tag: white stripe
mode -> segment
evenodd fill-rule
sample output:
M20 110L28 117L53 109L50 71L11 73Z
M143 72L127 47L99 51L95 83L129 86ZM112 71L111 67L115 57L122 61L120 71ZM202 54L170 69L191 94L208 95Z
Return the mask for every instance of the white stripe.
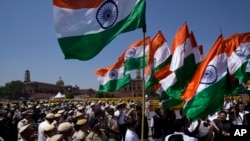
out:
M186 43L180 44L175 50L173 54L171 63L170 68L171 71L174 71L180 68L184 65L184 59L188 56L193 53L193 51L191 41L189 37L187 40L186 38Z
M161 96L163 92L163 88L160 86L155 92L160 96Z
M151 70L149 74L145 74L144 76L145 78L144 77L145 81L145 85L150 79L152 74Z
M196 64L200 63L203 59L204 58L202 54L200 54L199 47L195 47L194 49L193 47L193 51L195 59Z
M125 56L125 60L132 58L138 58L143 57L144 52L143 54L144 51L143 50L144 47L143 46L139 46L137 47L131 48L127 50ZM128 52L130 49L135 49L135 53L134 56L133 56L129 58L126 57ZM145 56L148 55L149 47L149 45L146 45L145 48Z
M243 57L238 56L234 51L231 56L228 57L228 68L229 72L231 75L235 73L243 64L244 63L247 61L245 56Z
M111 81L110 77L109 76L109 72L111 71L108 71L104 77L99 76L98 79L98 80L100 83L100 84L104 85L110 81ZM118 72L118 76L116 80L118 80L124 77L124 66L120 67L122 68L113 69L116 70ZM126 74L129 74L129 72L126 72Z
M227 72L227 58L225 53L221 53L223 54L218 55L212 60L210 61L208 65L212 65L216 67L217 72L216 77L217 75L217 79L215 83L219 81L224 77L226 76ZM197 94L204 89L214 84L214 83L212 84L202 84L200 83L197 90L196 94Z
M94 8L86 9L87 8L81 9L75 9L61 8L56 6L52 6L54 7L54 17L55 27L57 34L58 38L74 36L84 35L96 33L104 31L100 26L96 19L96 15L98 8ZM133 9L134 7L140 0L130 0L129 2L124 0L112 0L117 4L118 8L118 17L116 21L116 23L128 16Z
M166 91L170 86L174 85L177 81L175 73L172 73L163 79L158 82L161 84L161 85L164 91Z
M241 49L244 53L245 56L248 56L250 53L250 42L245 42L247 43L241 43L240 45ZM246 60L248 61L246 68L246 72L250 72L250 59Z
M162 46L158 48L154 55L155 61L154 68L158 67L158 66L164 62L171 54L170 50L167 43L165 42Z

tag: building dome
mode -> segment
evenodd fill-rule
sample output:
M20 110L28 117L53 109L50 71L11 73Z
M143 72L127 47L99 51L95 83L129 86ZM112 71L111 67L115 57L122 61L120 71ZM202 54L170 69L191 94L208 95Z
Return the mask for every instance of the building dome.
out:
M64 86L64 82L61 78L60 76L59 79L56 83L56 85L60 86Z

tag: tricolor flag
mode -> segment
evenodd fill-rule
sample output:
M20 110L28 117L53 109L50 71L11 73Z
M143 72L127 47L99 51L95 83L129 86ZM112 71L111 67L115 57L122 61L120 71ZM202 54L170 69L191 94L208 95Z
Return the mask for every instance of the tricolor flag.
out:
M123 87L127 85L131 80L130 73L128 72L125 73L124 70L123 62L122 62L118 60L115 64L112 65L105 68L96 69L95 74L99 76L98 79L98 80L100 83L99 91L114 91L118 90Z
M188 27L186 22L185 22L182 27L178 30L173 41L171 50L172 54L171 64L170 65L170 71L174 72L172 73L165 78L160 81L161 85L166 93L171 97L176 99L180 99L180 95L184 90L186 86L191 79L197 67L195 60L195 58L193 52L193 48L189 35Z
M141 69L147 65L148 61L148 57L150 42L150 37L145 37L147 38L143 39L137 41L130 45L128 49L126 49L122 55L119 58L120 61L124 62L125 73L127 71L139 69ZM145 49L144 46L144 42L145 44Z
M242 80L243 80L245 72L245 66L243 69L244 64L248 63L246 57L244 53L246 49L241 47L239 41L239 34L236 33L236 34L225 39L224 40L224 44L226 48L226 52L228 57L228 70L230 75L234 75L237 79Z
M250 32L248 32L240 34L240 47L244 53L244 56L246 56L247 62L246 67L246 71L245 71L246 73L244 78L244 82L247 83L249 83L250 81Z
M239 34L237 33L235 34L224 39L223 43L225 47L225 51L227 55L227 63L228 67L229 79L228 81L230 82L229 85L228 90L232 91L230 92L229 92L227 96L237 94L244 89L243 85L239 83L244 79L246 73L245 73L247 61L245 54L244 55L245 49L240 47Z
M164 77L167 75L166 73L169 68L166 70L166 66L168 65L169 66L171 61L171 52L168 45L166 40L164 36L161 31L158 31L158 32L152 40L151 43L149 51L149 62L145 70L145 88L147 88L156 84Z
M191 31L189 35L190 37L191 43L193 48L193 52L195 59L196 64L199 65L199 64L203 59L204 58L203 55L203 49L202 45L200 45L198 46L193 32Z
M187 116L193 120L196 120L200 118L205 117L209 114L211 114L221 109L223 105L224 96L227 92L227 56L224 49L222 35L220 35L209 52L208 53L206 58L202 62L199 66L194 76L186 88L184 93L183 93L182 97L186 102L183 111Z
M53 0L54 16L55 27L58 40L59 44L66 59L70 59L89 60L95 56L108 44L117 36L122 33L132 31L139 28L143 28L145 30L146 26L145 22L145 18L146 0L131 0L127 1L123 0Z

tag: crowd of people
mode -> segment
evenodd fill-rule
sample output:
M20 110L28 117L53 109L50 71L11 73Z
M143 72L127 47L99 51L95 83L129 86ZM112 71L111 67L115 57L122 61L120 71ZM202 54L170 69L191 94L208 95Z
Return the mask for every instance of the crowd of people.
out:
M244 125L250 127L250 101L244 101L240 98L236 101L232 99L226 98L223 105L223 109L212 114L197 120L191 121L180 109L180 115L177 119L176 112L172 111L173 110L163 108L162 112L160 108L156 109L155 114L151 119L150 127L152 128L153 137L155 141L214 141L223 141L230 140L233 135L230 135L230 128L234 125Z
M73 102L57 101L59 102L43 101L14 101L4 104L0 104L0 141L56 141L60 140L67 141L93 141L91 140L100 141L125 141L140 140L142 127L142 103L138 101L134 102L129 100L125 101L121 99L118 103L106 100ZM144 125L145 129L143 133L145 139L148 139L148 123L145 115Z
M60 101L56 102L46 101L11 101L8 103L0 104L0 141L141 141L139 140L149 141L149 130L151 130L153 141L216 141L227 140L230 136L230 125L249 125L250 120L249 103L244 102L240 99L237 101L233 101L229 99L225 99L223 109L213 114L195 121L190 121L180 109L180 117L176 117L176 111L164 107L164 103L160 103L158 107L154 109L154 113L152 117L148 113L148 99L146 99L145 112L143 112L142 103L138 101L133 101L129 99L128 101L124 101L120 100L117 104L113 101L106 100L74 102L72 101ZM149 118L151 122L147 122Z

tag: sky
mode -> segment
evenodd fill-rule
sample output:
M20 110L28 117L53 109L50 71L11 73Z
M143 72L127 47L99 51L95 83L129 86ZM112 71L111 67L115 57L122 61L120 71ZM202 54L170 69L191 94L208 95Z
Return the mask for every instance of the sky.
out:
M76 85L83 89L91 88L98 90L99 84L97 77L94 73L94 69L102 68L113 64L122 53L134 42L144 37L141 29L136 30L122 34L117 37L100 52L97 56L90 60L86 61L81 61L73 59L65 60L58 43L55 30L53 10L52 0L2 0L0 7L0 86L5 86L5 83L14 80L19 80L23 81L25 70L30 70L31 81L35 81L53 84L61 77L66 85ZM147 0L146 15L146 19L147 29L146 36L154 37L158 30L161 30L167 40L170 47L177 30L182 26L184 22L188 23L189 31L193 31L198 44L202 44L204 49L205 54L207 53L221 32L225 38L235 33L250 32L250 0L212 0L206 1L194 0L190 1L180 0Z

